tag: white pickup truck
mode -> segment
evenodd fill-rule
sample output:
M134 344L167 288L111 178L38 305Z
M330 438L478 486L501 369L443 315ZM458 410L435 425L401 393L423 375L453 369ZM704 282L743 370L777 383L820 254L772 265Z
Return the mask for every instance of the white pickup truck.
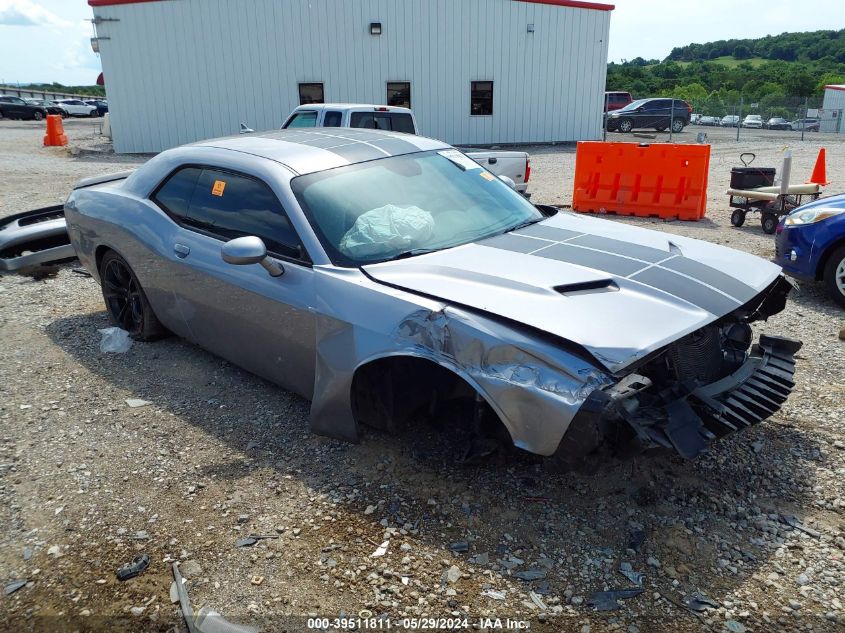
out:
M411 134L419 134L416 121L412 110L402 107L367 104L310 104L297 107L289 116L281 129L325 127L344 127L386 130ZM516 190L528 197L527 188L530 175L530 157L526 152L516 151L500 151L463 148L458 148L465 154L497 176L503 176L513 181Z

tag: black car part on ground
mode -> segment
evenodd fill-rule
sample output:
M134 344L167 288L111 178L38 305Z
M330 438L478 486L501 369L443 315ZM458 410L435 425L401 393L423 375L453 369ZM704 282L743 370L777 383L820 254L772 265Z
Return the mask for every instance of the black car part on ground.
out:
M591 451L604 441L621 445L633 439L646 446L661 446L673 449L684 458L693 459L702 453L713 440L756 424L777 412L794 387L795 355L803 343L784 337L761 335L757 343L753 344L750 323L774 315L784 309L787 295L794 287L783 275L750 302L722 318L686 336L647 358L637 369L611 388L593 391L572 421L559 450L572 448L565 440L570 433L580 437L594 437L595 441L579 443L582 450ZM573 455L560 457L573 463Z
M73 260L77 257L68 234L62 205L55 205L10 216L0 220L0 272L22 272L37 266Z

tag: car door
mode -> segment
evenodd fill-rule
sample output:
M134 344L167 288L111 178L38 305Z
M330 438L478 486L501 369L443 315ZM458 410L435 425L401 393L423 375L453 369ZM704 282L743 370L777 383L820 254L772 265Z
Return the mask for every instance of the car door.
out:
M668 127L670 122L670 112L672 105L672 101L668 99L657 99L648 103L649 109L647 119L643 124L644 127Z
M12 112L15 117L26 117L29 113L28 108L24 100L16 97L11 97L10 99L9 108L4 107L4 111L5 110Z
M314 377L315 317L313 311L313 273L308 256L279 199L263 180L215 167L204 167L198 178L185 219L173 244L176 285L174 289L180 300L179 309L187 326L189 337L201 346L252 372L309 398L312 394ZM281 263L285 271L281 277L273 277L260 265L231 265L221 259L221 248L226 240L249 235L257 236L264 240L271 258Z

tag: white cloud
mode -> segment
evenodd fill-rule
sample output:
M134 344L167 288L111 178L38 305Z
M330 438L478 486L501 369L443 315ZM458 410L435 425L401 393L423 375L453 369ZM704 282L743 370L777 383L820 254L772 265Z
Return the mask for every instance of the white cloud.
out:
M68 21L61 18L51 11L30 0L0 0L0 25L13 26L46 26L60 28L67 28L73 25Z

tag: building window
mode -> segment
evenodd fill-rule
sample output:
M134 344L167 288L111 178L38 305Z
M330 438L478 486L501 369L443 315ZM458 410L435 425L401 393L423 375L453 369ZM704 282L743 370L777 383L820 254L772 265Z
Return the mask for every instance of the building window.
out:
M483 116L493 114L493 81L473 81L471 84L471 115Z
M319 103L324 103L324 98L323 83L299 83L299 89L300 105Z
M411 107L411 86L410 82L387 82L387 100L386 104L389 106L395 106L409 108Z

